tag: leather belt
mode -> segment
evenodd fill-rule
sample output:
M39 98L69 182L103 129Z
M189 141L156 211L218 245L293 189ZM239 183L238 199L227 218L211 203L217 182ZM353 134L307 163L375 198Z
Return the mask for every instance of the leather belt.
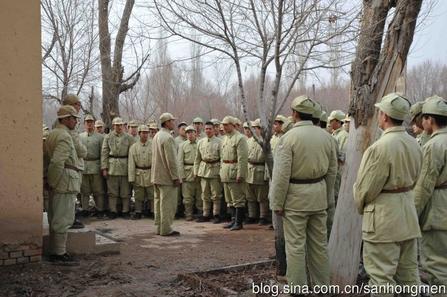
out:
M184 163L184 165L188 166L192 166L195 164L193 163Z
M100 158L96 158L92 159L88 158L84 158L85 161L96 161L100 160Z
M444 182L444 183L438 186L435 186L434 190L435 188L435 190L442 189L447 189L447 182Z
M317 183L321 181L326 177L324 176L321 177L312 179L290 179L290 181L289 182L293 184L312 184Z
M151 169L151 166L145 167L141 167L137 166L134 168L142 170L147 170Z
M201 160L204 162L208 164L213 164L220 163L220 162L219 158L218 160L211 161L207 160Z
M127 156L119 156L109 155L110 158L115 158L120 159L118 158L126 159L129 157Z
M394 189L388 190L384 189L380 192L382 193L403 193L411 191L413 188L413 186L407 186L409 187L405 187Z
M74 166L66 164L64 164L64 168L74 170L78 172L81 172L82 170Z
M237 160L223 160L223 163L228 164L236 164L237 162Z
M261 166L259 165L265 166L265 162L254 162L248 161L249 164L254 165L258 165Z

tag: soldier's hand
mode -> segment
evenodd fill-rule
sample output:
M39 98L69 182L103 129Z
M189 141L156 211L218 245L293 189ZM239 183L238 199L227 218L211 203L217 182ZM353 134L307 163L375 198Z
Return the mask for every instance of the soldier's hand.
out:
M278 210L275 210L275 214L279 216L283 216L284 214L284 210L282 209Z
M179 179L177 179L173 180L173 182L175 187L179 187L181 183Z
M107 169L103 169L102 172L103 177L107 177L108 175L108 170Z
M242 183L244 180L244 178L242 177L237 177L236 180L237 183Z

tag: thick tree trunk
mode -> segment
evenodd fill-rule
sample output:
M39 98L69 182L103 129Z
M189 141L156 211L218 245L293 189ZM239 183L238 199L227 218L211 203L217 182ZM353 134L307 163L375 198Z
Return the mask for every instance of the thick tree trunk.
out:
M332 282L340 285L355 284L358 272L360 260L361 232L361 218L358 214L353 202L352 188L356 178L363 153L370 144L376 139L377 131L377 122L375 114L374 103L388 93L395 91L398 78L402 76L407 57L413 38L417 18L421 8L422 0L401 0L393 1L371 0L364 0L361 30L357 51L356 58L352 66L352 78L350 112L353 116L354 120L352 124L348 143L346 164L342 179L342 183L329 244L329 254L331 261ZM383 32L386 18L393 5L396 5L395 14L388 28L386 37L382 48Z

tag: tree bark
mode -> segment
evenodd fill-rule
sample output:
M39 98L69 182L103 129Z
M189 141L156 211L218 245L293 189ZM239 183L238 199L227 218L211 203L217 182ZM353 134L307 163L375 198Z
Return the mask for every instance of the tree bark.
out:
M417 18L421 8L422 0L401 0L393 1L371 0L364 0L361 31L355 60L352 65L351 79L352 77L350 111L353 117L349 136L346 165L343 172L341 189L329 243L329 256L331 263L332 282L340 285L355 284L357 278L360 260L361 232L361 218L354 205L352 188L356 178L362 156L367 147L377 138L377 121L374 104L385 95L396 90L396 81L401 77L414 34ZM382 47L385 21L394 4L396 6L395 13L391 22L388 27L385 40Z

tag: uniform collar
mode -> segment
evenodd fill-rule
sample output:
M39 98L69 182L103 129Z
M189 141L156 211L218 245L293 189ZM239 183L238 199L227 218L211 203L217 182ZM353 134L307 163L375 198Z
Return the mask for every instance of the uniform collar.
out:
M300 121L294 124L294 127L307 126L311 126L313 125L312 121L307 121L307 120L305 121Z
M170 130L166 128L163 127L159 130L162 131L163 131L170 134Z
M399 132L404 132L406 131L404 127L402 126L395 126L390 128L389 128L384 131L383 134L384 135L388 133Z
M197 139L193 141L188 140L188 141L190 144L194 144L197 143Z
M62 124L59 122L55 125L55 128L63 129L67 131L71 130L66 126Z
M143 146L147 146L148 144L149 138L148 141L147 139L145 143L143 143L140 139L139 143Z
M116 133L116 131L113 131L113 134L118 137L120 137L125 133L123 132L119 133L121 134Z
M213 140L213 139L217 137L214 135L211 137L207 137L206 135L208 142L209 142Z
M332 135L336 135L343 130L343 127L341 127L337 129L332 132Z
M443 128L442 128L431 134L430 138L432 138L436 136L436 135L443 134L447 133L447 127ZM425 132L426 131L422 132L425 133Z

